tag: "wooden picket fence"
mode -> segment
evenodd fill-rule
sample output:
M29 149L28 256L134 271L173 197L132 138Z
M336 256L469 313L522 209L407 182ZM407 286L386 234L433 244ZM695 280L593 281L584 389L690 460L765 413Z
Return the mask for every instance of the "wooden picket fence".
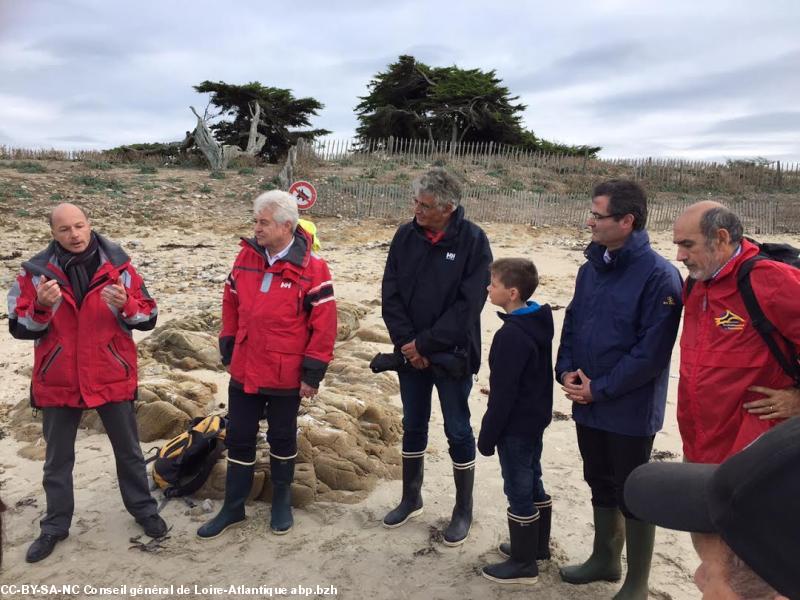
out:
M464 189L462 201L468 218L477 222L496 222L558 227L581 227L585 225L589 207L589 198L584 194L561 195L508 190L486 187L469 187ZM396 220L409 219L412 215L412 195L408 186L391 184L373 184L366 182L337 182L318 182L318 200L311 211L314 215L354 218L378 218ZM751 200L744 199L727 202L728 206L741 217L747 234L765 234L800 231L800 202L790 203L766 196ZM655 231L670 230L677 215L695 200L663 200L656 197L649 202L648 229Z
M417 139L390 138L361 141L357 139L321 139L310 143L304 142L298 145L298 159L309 158L346 165L379 166L408 166L421 168L432 163L456 164L502 170L514 167L525 177L537 178L544 171L564 177L564 182L576 191L585 189L590 182L601 178L622 177L640 181L652 190L667 191L686 191L713 190L731 193L750 191L800 191L800 163L774 162L734 161L725 164L708 161L692 161L671 158L599 159L582 156L569 156L522 149L518 147L488 142L452 143L448 141L432 141Z

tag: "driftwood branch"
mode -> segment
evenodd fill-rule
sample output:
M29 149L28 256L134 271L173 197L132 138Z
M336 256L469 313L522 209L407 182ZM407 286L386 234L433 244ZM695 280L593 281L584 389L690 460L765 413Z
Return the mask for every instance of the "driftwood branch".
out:
M213 170L221 170L226 168L230 160L242 152L239 147L219 144L212 134L206 122L197 112L194 107L190 106L191 110L197 119L197 123L194 133L194 137L195 143L207 159L210 165Z
M259 103L255 100L248 104L251 120L247 146L244 153L253 156L257 155L265 145L267 140L266 136L258 132L258 126L260 123L261 108Z

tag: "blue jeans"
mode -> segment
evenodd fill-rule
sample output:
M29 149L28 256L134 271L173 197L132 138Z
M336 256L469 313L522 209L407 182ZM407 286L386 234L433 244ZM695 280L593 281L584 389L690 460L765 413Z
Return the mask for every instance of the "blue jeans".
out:
M502 475L504 483L504 492L507 497L510 512L517 516L526 517L536 515L537 509L534 502L543 502L548 499L542 482L541 457L543 446L542 441L543 431L526 437L508 436L502 436L498 442L497 446Z
M445 433L448 441L450 457L454 463L463 464L475 460L475 441L470 422L470 414L468 399L472 384L471 375L461 379L455 379L434 375L431 369L398 373L403 407L403 453L417 453L426 450L428 439L428 428L431 412L431 398L433 386L437 389L444 421Z

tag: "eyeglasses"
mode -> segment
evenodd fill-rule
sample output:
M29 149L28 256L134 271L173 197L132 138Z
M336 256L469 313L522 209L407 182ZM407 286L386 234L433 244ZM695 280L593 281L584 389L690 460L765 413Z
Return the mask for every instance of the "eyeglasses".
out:
M422 212L426 213L436 208L436 205L427 205L421 202L417 198L413 198L411 202L412 206L415 210L418 209Z
M598 213L593 211L589 211L589 219L597 222L606 219L614 217L620 217L621 215L614 213L606 215L602 215Z

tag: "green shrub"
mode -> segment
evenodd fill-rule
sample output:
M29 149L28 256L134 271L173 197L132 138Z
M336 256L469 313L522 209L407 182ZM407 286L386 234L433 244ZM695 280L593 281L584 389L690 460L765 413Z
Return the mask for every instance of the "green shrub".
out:
M95 192L110 189L114 191L121 191L124 189L124 185L118 180L111 178L106 179L89 175L75 176L72 180L76 183L84 186Z
M146 165L142 165L139 169L139 173L142 174L155 174L159 171L158 170L155 166Z
M113 168L112 164L106 161L91 161L87 163L87 167L91 169L102 170L109 170Z
M213 170L215 171L211 171L210 176L212 179L219 179L217 180L225 179L226 176L224 172L219 170Z
M12 165L16 170L21 173L44 173L48 171L43 164L36 162L26 161Z
M238 174L243 175L251 175L255 174L255 169L251 167L243 167L238 170Z

